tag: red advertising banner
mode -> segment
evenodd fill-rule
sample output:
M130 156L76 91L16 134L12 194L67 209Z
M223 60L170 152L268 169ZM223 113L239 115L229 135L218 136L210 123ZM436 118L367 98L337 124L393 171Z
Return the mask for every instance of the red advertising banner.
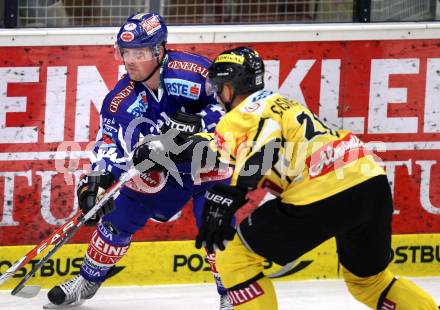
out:
M305 104L331 126L347 128L357 134L366 142L374 141L379 156L383 159L395 198L394 233L440 233L440 40L390 40L385 41L309 42L263 43L249 44L262 55L267 68L266 83L268 87ZM72 46L42 47L0 47L0 245L35 244L76 212L75 187L82 169L87 169L86 151L91 149L99 124L98 113L104 97L116 82L124 70L114 59L112 46ZM175 222L163 224L150 223L135 236L136 241L193 239L196 231L190 208L185 208L182 217ZM238 45L208 44L172 45L171 48L192 51L213 58L222 50ZM91 233L91 229L83 229L72 242L87 242ZM71 157L65 157L68 150Z

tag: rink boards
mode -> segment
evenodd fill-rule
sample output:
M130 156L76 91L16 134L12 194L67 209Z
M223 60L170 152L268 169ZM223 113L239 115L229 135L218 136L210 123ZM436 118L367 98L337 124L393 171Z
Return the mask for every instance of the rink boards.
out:
M127 254L117 265L119 270L117 274L109 279L105 284L110 286L131 285L151 285L213 282L209 265L204 259L204 252L194 248L193 241L167 241L163 242L136 242L132 244ZM394 235L391 270L400 275L411 276L440 276L440 234L415 234L413 235ZM340 277L335 241L331 239L300 258L294 267L290 270L288 275L278 278L280 280L327 279ZM36 276L30 280L28 284L37 284L47 288L77 274L88 244L69 244L60 249L52 259L47 262ZM0 272L4 272L14 261L20 258L30 250L33 246L5 246L0 248ZM15 278L3 285L0 289L12 289L36 261L32 261L26 267L17 274ZM266 261L264 268L265 274L275 274L281 267Z
M264 60L266 69L265 84L268 89L275 90L304 104L329 124L351 130L375 147L385 166L394 196L393 230L395 234L392 267L396 273L414 276L439 276L440 248L440 106L437 101L440 96L440 23L392 23L364 25L303 25L207 27L170 27L170 48L196 52L212 58L225 48L248 45L258 50ZM3 104L0 114L0 245L0 274L32 248L26 245L38 243L77 212L75 193L80 174L89 168L88 156L95 139L102 100L124 72L124 67L114 59L114 36L118 29L77 29L16 29L0 33L0 53L5 61L0 68L0 100ZM196 227L189 207L177 221L163 224L150 223L135 235L134 243L127 256L118 265L121 271L108 281L108 285L187 283L211 282L212 278L202 252L196 251L191 240L195 237ZM79 245L66 245L31 281L47 287L77 274L92 230L84 228L70 240ZM281 279L335 278L339 276L334 241L329 241L300 259L292 274ZM24 276L24 271L0 290L10 288ZM277 268L265 270L269 273Z

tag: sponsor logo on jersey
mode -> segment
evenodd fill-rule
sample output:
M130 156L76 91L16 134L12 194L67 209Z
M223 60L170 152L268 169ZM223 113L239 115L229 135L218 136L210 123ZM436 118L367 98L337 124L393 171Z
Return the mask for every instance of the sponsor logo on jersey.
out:
M223 150L225 150L225 138L215 130L214 135L214 142L218 149Z
M148 35L150 35L154 33L158 30L162 28L161 27L158 17L155 15L154 15L149 18L143 21L142 21L141 25Z
M268 96L273 95L273 92L271 91L265 90L261 90L261 91L254 93L256 94L251 95L251 98L252 102L255 102L268 97Z
M130 105L126 111L132 115L136 117L140 117L147 111L148 105L147 100L146 93L147 92L143 91L138 94L138 96L134 102Z
M127 87L126 87L113 97L113 98L110 103L109 110L110 112L115 113L116 113L122 101L127 97L128 97L134 88L134 83L132 80Z
M132 32L126 31L122 33L121 36L120 35L122 41L127 42L131 42L134 38L134 34Z
M191 62L183 61L179 61L175 60L177 61L170 61L168 64L168 68L178 70L182 70L191 72L199 74L205 78L207 77L208 73L208 69L198 64Z
M180 96L195 100L199 98L201 90L201 84L186 80L180 79L176 79L173 78L169 79L164 79L165 85L168 92L169 93L176 96Z
M247 104L245 105L243 110L245 110L242 112L252 113L258 110L262 105L258 102L253 102L249 104Z
M248 285L248 286L241 289L232 290L228 290L228 298L232 305L235 306L241 305L254 299L264 294L264 292L260 285L256 282L254 282Z
M154 172L143 173L139 175L134 177L126 183L126 187L137 192L145 194L151 194L156 193L163 189L166 183L168 176L164 172L160 172L152 171Z
M261 100L268 97L268 96L272 95L272 92L263 90L263 91L258 92L251 96L244 105L244 106L240 108L240 112L245 113L249 113L258 115L262 115L265 109L266 105L266 103L262 101Z
M231 177L233 173L233 169L231 167L228 167L224 168L216 168L210 171L197 173L194 177L194 184L200 184L203 182L209 182L227 179Z
M132 23L129 23L124 26L124 30L131 31L135 29L136 28L136 24Z
M364 143L351 133L341 140L333 141L319 149L306 159L306 163L309 169L309 175L311 179L324 175L331 171L342 167L354 161L367 155L367 150L363 149Z

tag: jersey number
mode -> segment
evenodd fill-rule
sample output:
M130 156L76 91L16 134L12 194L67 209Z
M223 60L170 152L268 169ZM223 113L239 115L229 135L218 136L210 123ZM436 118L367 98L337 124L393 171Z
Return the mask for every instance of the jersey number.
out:
M296 118L299 123L299 124L303 125L305 121L305 137L308 141L312 140L315 136L326 134L329 134L334 136L339 137L339 135L336 131L332 130L329 128L320 120L314 115L313 116L313 120L312 118L308 113L307 115L304 111L299 114L298 114ZM318 124L322 126L325 130L323 131L319 131L316 127Z

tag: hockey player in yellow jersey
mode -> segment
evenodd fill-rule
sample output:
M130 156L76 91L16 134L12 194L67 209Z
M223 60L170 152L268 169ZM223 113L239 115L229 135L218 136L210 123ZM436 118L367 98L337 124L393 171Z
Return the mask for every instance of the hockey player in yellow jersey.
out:
M213 187L207 192L202 225L196 240L196 247L218 248L217 267L235 309L264 310L277 309L277 301L272 282L262 274L264 258L283 265L293 261L330 238L335 237L343 275L349 291L357 300L373 309L390 310L437 310L438 306L430 295L408 280L396 277L388 268L391 251L391 225L393 208L390 188L384 171L376 162L375 155L365 149L362 141L348 131L330 129L310 111L299 103L263 89L264 65L258 53L249 48L242 47L220 53L209 69L209 85L228 112L219 122L209 147L219 155L221 161L235 165L231 185L220 184ZM250 214L234 228L232 224L233 215L245 204L247 191L263 186L278 197L266 202Z

